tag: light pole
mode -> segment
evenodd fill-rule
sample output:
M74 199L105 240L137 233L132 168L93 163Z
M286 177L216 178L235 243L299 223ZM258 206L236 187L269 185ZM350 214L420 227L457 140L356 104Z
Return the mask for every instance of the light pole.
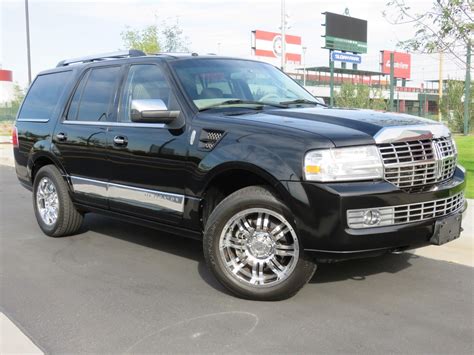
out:
M303 54L303 86L306 86L306 53L307 47L303 46L302 48Z
M467 46L466 69L465 83L464 98L464 135L469 135L469 121L471 98L470 88L471 86L471 76L470 72L471 68L471 57L472 45L471 40L468 40Z
M284 73L285 70L286 64L286 15L285 4L285 0L281 0L281 69Z
M25 0L25 10L26 26L26 30L27 50L27 55L28 75L28 83L30 86L31 82L31 63L30 46L30 42L29 23L29 15L28 4L28 0Z

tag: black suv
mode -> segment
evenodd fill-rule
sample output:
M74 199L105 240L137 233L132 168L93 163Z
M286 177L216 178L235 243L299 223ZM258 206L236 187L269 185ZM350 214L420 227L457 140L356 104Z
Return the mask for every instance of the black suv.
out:
M17 117L13 140L17 174L21 184L33 191L33 206L39 225L46 235L56 237L73 234L79 230L85 212L97 212L182 235L202 239L207 264L220 282L241 297L263 300L284 299L296 293L314 274L318 263L375 255L431 244L441 244L458 237L461 229L461 214L467 205L463 196L465 172L456 162L456 148L448 128L436 122L402 114L326 107L289 77L271 65L256 61L212 56L161 54L149 56L134 50L62 61L56 68L40 73L31 86Z

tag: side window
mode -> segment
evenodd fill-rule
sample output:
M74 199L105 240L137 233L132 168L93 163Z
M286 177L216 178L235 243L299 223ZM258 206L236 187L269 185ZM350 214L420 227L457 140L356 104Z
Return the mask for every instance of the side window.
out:
M116 85L119 78L120 69L119 65L114 67L96 68L90 70L83 77L73 96L66 120L89 121L107 121L110 107L113 102L116 89Z
M123 90L120 107L119 121L124 122L130 122L130 112L133 99L135 100L159 99L163 101L169 110L178 110L178 104L168 82L165 77L161 68L158 65L144 64L142 65L132 65L128 73L126 82Z
M71 71L67 71L41 75L39 75L33 83L29 90L18 117L20 119L48 119L52 116L65 89L70 79Z

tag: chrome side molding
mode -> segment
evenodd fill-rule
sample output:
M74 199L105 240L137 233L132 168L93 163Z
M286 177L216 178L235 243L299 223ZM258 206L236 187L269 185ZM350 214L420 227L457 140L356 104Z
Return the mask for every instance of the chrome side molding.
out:
M99 197L140 207L156 210L166 209L182 213L184 212L184 195L176 194L153 190L139 188L97 180L74 176L70 176L73 187L75 193L84 194Z
M441 138L442 137L449 137L451 134L449 130L445 125L433 123L434 124L420 125L394 126L390 127L385 127L375 134L374 139L377 144L398 142L420 140Z

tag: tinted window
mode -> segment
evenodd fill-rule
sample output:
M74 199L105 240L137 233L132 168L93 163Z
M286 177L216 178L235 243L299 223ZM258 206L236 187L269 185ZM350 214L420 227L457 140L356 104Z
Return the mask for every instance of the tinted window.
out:
M19 118L28 119L49 119L52 115L57 105L59 100L65 89L71 75L71 71L66 71L38 76L32 85L22 106Z
M84 76L73 97L67 117L68 120L93 121L107 121L110 106L114 98L120 67L111 67L91 69L89 73Z
M119 119L120 121L129 122L130 120L130 112L132 100L138 100L159 99L163 101L169 110L177 110L177 102L165 77L161 68L156 65L133 65L130 68L122 96Z

